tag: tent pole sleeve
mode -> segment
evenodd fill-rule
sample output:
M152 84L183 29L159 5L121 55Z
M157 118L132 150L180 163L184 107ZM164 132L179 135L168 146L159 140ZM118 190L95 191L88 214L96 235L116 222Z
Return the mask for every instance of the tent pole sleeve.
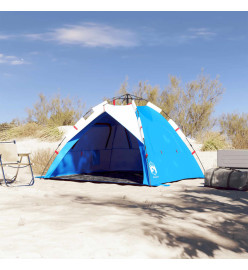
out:
M143 142L145 151L145 157L146 163L148 174L148 181L150 187L151 185L151 181L150 181L151 179L149 170L148 161L148 156L145 143L145 138L143 138ZM139 123L138 119L140 119L141 122L141 118L140 118L138 109L136 107L136 113L138 125ZM140 129L140 131L142 127L143 126L139 127ZM142 125L142 123L140 124Z

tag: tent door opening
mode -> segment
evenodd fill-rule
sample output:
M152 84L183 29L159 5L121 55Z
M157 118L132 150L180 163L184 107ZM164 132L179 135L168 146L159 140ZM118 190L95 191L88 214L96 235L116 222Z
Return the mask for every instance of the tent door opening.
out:
M82 135L66 155L56 170L55 175L60 175L55 177L50 177L53 179L74 180L97 182L107 182L129 184L143 184L143 168L138 139L123 126L108 114L104 113L101 117L94 122L86 131L82 131Z

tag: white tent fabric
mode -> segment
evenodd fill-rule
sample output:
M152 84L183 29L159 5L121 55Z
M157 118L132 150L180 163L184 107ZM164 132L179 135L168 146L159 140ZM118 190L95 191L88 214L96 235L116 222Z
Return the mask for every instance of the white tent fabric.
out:
M116 120L130 132L140 141L143 143L143 141L140 134L139 128L137 124L137 118L134 111L133 106L129 105L130 106L122 106L106 104L105 107L105 111ZM128 118L128 122L127 120Z
M85 120L83 117L75 124L71 131L67 134L65 139L62 143L60 147L60 149L62 149L66 143L91 122L104 112L106 112L116 120L122 125L130 132L140 141L143 143L143 138L142 140L140 129L139 131L139 126L137 126L137 118L135 114L134 104L136 106L133 100L134 105L133 106L129 106L113 105L107 103L107 101L105 101L92 108L93 113Z

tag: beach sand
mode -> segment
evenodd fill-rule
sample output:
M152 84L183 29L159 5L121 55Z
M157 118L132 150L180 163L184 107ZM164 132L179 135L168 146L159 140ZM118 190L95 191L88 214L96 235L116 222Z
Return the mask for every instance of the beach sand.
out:
M150 258L158 258L162 259L175 258L248 258L248 192L212 189L203 186L204 179L185 180L173 183L169 186L151 187L110 184L84 183L63 181L36 179L34 185L29 187L10 187L0 186L0 205L1 209L0 226L0 258L7 258ZM207 169L215 164L216 152L211 153L200 153ZM21 175L21 179L28 179L26 168ZM45 144L33 142L34 147L38 148ZM20 148L27 145L28 140L19 143ZM30 150L35 151L32 147L32 141L29 141Z

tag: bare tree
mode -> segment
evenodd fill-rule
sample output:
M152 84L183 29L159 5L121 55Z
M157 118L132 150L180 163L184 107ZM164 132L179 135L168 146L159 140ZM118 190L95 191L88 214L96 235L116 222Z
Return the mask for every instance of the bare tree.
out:
M182 129L186 136L194 137L201 133L206 131L214 125L214 121L212 117L213 112L216 105L224 92L224 88L220 82L218 77L211 79L209 75L206 75L202 72L196 79L183 85L180 79L175 76L169 76L170 83L162 91L159 85L153 86L146 82L139 82L137 86L133 89L132 93L138 96L148 100L158 106L178 124ZM137 105L145 105L145 101L139 101ZM120 93L124 91L119 91Z
M198 134L206 131L213 126L214 122L211 116L217 103L221 97L224 92L224 89L218 78L212 79L207 75L201 73L196 80L186 83L185 87L181 86L181 82L176 76L170 76L170 85L166 87L162 93L162 99L161 104L164 111L172 117L181 127L186 136L190 136L192 137Z

